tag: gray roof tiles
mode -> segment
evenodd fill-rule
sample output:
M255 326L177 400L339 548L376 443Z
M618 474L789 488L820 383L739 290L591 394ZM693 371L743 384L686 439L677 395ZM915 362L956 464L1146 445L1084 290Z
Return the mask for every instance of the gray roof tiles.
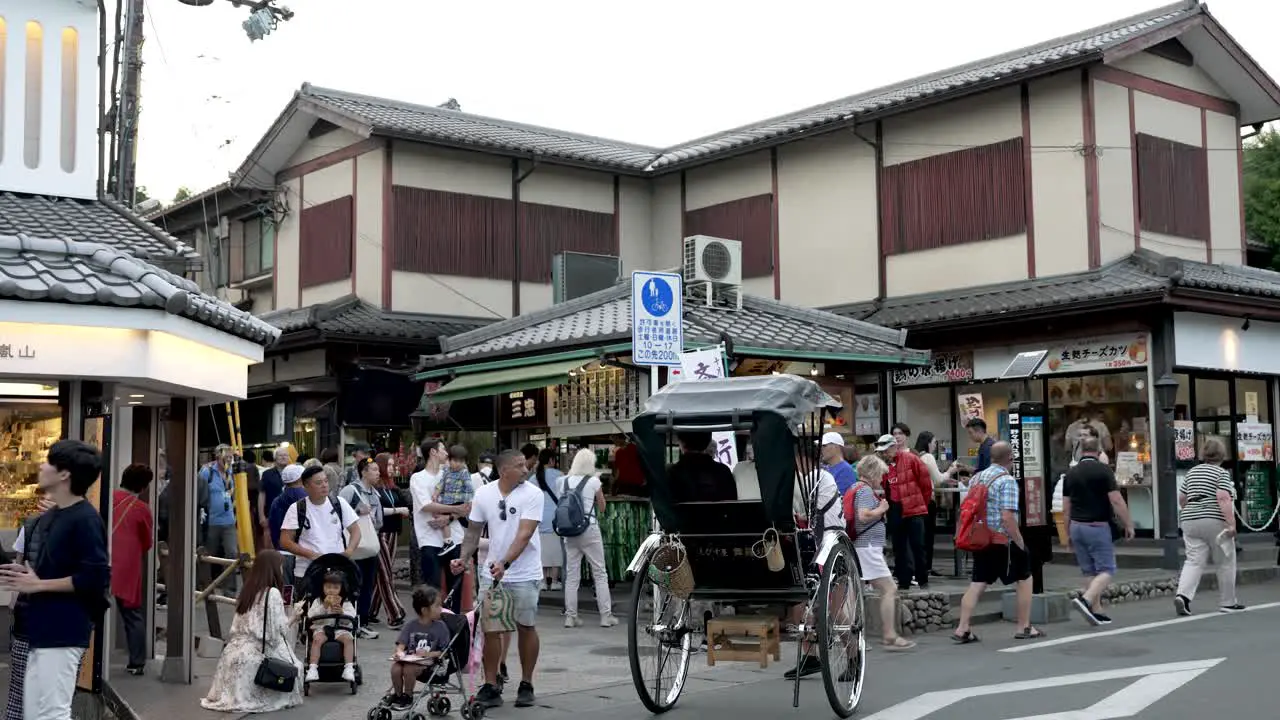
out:
M867 116L926 100L1002 84L1100 59L1103 52L1131 39L1166 28L1173 23L1207 11L1195 0L1184 0L1131 17L954 68L879 88L666 148L649 147L480 116L444 108L424 106L305 85L298 96L367 124L374 132L481 149L541 156L639 174L660 172L812 132L853 123Z
M686 344L707 346L721 342L723 333L737 346L777 351L795 351L876 357L888 362L906 362L927 360L927 353L905 348L905 333L838 316L824 311L801 308L745 295L741 312L687 305L683 322ZM470 360L552 350L556 348L629 341L631 332L631 288L629 279L610 288L558 305L441 340L443 354L430 360L436 365L457 365Z
M0 192L0 235L26 235L42 238L60 238L66 240L108 244L121 252L153 262L198 261L200 257L195 250L112 200L84 200L4 192Z
M283 333L293 333L314 330L329 338L346 337L359 338L367 341L372 339L395 340L435 343L440 336L463 333L485 325L492 321L484 319L385 311L354 296L346 296L329 302L304 308L275 311L262 315L261 319L277 328Z
M196 284L105 244L63 239L48 239L0 232L0 297L25 300L160 309L265 346L273 343L280 334L277 329L221 300L202 294Z
M1280 273L1251 267L1209 264L1179 259L1140 249L1131 255L1095 270L1052 277L894 298L878 303L863 303L830 309L836 313L893 328L918 328L939 326L1040 310L1049 311L1090 302L1122 300L1127 297L1175 295L1179 289L1212 291L1264 298L1280 298Z

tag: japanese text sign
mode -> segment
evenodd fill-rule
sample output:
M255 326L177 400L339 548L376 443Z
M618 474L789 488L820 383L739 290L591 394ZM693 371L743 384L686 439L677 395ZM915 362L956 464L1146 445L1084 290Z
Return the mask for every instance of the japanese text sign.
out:
M892 383L896 386L907 386L939 383L968 381L974 378L973 356L971 352L938 353L934 352L928 364L893 370Z
M1070 373L1099 370L1144 367L1148 361L1148 343L1146 334L1137 334L1076 341L1050 349L1041 374Z
M725 361L722 347L680 353L681 382L701 382L725 378ZM714 453L716 460L732 469L736 466L738 460L734 433L730 431L718 431L713 434Z
M1173 423L1174 446L1176 459L1180 461L1190 461L1195 459L1196 453L1194 434L1194 422L1187 420L1178 420Z
M679 366L683 343L682 280L680 274L636 271L632 275L632 351L633 361L636 365L659 366Z
M1274 453L1274 441L1271 423L1239 423L1236 427L1236 435L1238 450L1238 458L1242 461L1269 461L1273 459Z

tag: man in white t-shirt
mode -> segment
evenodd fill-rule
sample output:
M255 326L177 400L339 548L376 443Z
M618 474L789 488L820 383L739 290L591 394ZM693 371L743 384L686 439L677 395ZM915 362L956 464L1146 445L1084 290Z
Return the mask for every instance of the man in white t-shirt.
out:
M302 483L308 497L287 510L281 525L281 549L296 556L295 578L302 579L313 559L335 552L349 556L359 544L360 532L357 515L344 498L330 498L328 478L322 467L309 467L302 472ZM300 517L299 505L306 508L305 517Z
M457 557L465 532L459 520L470 510L468 505L445 505L437 502L438 492L448 455L444 442L436 437L423 441L420 449L427 463L424 469L410 476L410 489L414 530L419 547L420 573L423 582L439 589L446 599L445 607L456 613L461 612L461 592L451 592L461 580L445 570Z
M543 492L536 485L525 481L529 476L524 456L518 451L504 451L497 459L498 480L476 489L460 558L451 563L452 572L460 574L471 565L482 531L488 528L489 548L486 567L481 568L481 595L478 606L482 608L485 594L493 584L499 583L513 595L517 630L517 642L522 674L515 703L516 707L531 707L535 701L532 677L540 649L536 626L539 592L543 578L539 528L543 512ZM483 657L485 683L475 698L490 708L503 705L501 693L497 688L497 678L503 652L502 633L486 633Z

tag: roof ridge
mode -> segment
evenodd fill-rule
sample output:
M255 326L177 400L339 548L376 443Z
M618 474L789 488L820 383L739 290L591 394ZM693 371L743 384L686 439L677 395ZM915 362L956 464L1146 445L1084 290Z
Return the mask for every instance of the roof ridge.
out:
M315 86L308 82L303 84L302 94L313 99L322 99L327 95L334 95L348 99L393 107L414 112L422 112L447 117L458 117L496 124L503 127L511 127L540 132L569 139L585 140L613 146L623 149L651 152L656 156L662 153L665 148L635 143L599 136L498 118L490 116L438 107L391 98L376 96L333 88Z
M175 254L184 256L189 253L196 253L195 248L189 246L164 231L112 197L104 195L98 201L115 211L127 220L153 237L171 248Z

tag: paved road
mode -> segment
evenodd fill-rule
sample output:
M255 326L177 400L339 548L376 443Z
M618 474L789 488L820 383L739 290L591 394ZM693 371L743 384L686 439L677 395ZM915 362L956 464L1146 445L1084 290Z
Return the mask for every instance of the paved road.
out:
M1274 643L1280 639L1274 629L1280 622L1280 586L1245 587L1241 599L1256 609L1236 615L1199 614L1189 619L1174 620L1171 603L1156 601L1115 607L1113 626L1093 630L1078 620L1049 627L1050 638L1037 644L1013 641L1011 625L982 626L983 643L956 647L944 636L926 637L912 655L873 652L869 661L867 691L856 717L866 720L1096 720L1129 717L1151 720L1204 720L1228 708L1233 717L1275 717ZM801 709L791 709L791 686L780 678L784 666L762 671L734 663L735 668L692 679L678 707L665 716L674 720L715 714L740 720L832 717L818 678L803 681ZM529 710L503 708L492 712L493 718L560 720L575 713L590 712L593 718L628 720L647 717L628 682L603 688L541 697L540 707ZM1210 592L1202 604L1215 602Z

